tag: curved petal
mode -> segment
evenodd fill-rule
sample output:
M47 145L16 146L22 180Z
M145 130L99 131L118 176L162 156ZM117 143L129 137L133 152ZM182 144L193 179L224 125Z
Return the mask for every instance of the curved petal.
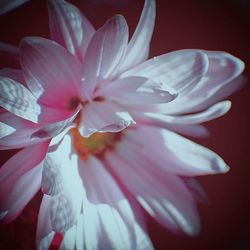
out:
M43 194L43 198L40 207L38 218L37 230L36 235L36 241L37 249L40 250L45 250L49 249L49 247L54 237L55 233L52 229L51 224L49 213L51 205L51 200L50 196L44 195Z
M67 51L62 47L56 43L46 39L37 37L27 37L22 40L20 47L21 63L27 85L31 91L39 100L39 102L55 108L59 108L70 109L71 102L78 97L80 78L80 63Z
M122 143L117 145L117 149L115 153L111 152L106 155L107 162L114 172L123 183L128 190L134 195L141 204L149 213L152 216L162 225L167 227L174 231L182 231L191 235L196 234L199 230L199 221L194 200L189 191L178 177L170 174L166 175L160 171L156 171L152 165L152 164L147 163L146 159L138 157L134 154L132 150Z
M125 105L123 106L145 105L150 104L148 105L159 103L165 103L173 100L177 95L177 94L172 88L161 85L163 84L156 83L149 79L142 77L128 77L124 78L118 79L108 84L105 85L96 91L95 96L104 96L116 101Z
M8 195L7 199L2 203L1 202L1 213L3 212L2 211L7 212L3 219L5 220L3 221L9 222L16 218L16 217L33 197L37 193L41 186L42 163L39 163L39 164L21 176L16 182L13 186L13 188ZM4 190L5 192L8 190Z
M37 99L33 96L29 90L27 89L21 84L9 78L1 77L0 78L0 104L2 107L18 116L36 123L39 121L39 116L41 112L41 106L37 103Z
M52 39L54 40L63 46L81 61L83 61L84 56L88 45L92 37L95 32L95 30L91 24L86 17L82 15L80 11L74 6L66 1L60 0L49 0L48 4L50 23L50 30Z
M201 138L209 136L209 132L207 128L205 126L198 124L170 123L167 118L166 120L166 116L165 114L157 113L143 112L145 113L139 112L132 112L132 114L134 118L137 122L137 124L146 125L150 125L158 127L167 129L184 135L191 136L199 138Z
M124 73L121 77L136 76L140 76L148 78L154 81L171 87L175 89L180 94L184 93L191 89L193 89L203 76L206 72L208 67L208 62L207 55L201 51L193 50L180 50L173 52L169 53L150 59L134 68Z
M91 98L96 86L106 79L109 78L116 69L124 55L125 50L127 46L128 36L128 29L126 21L122 15L117 15L107 21L94 35L87 49L86 56L83 65L82 79L83 87L83 91L88 99L92 99Z
M196 124L201 123L215 119L227 113L231 107L231 102L229 101L222 101L211 106L206 110L194 114L186 115L168 115L152 113L148 113L145 115L149 118L155 119L159 118L163 122L170 124Z
M128 201L115 181L99 160L93 157L89 157L88 161L79 161L79 170L86 192L86 198L83 202L84 229L85 235L85 243L87 249L135 249L134 246L135 242L134 227L135 219L131 208Z
M0 15L4 14L12 10L28 1L29 0L2 0L0 4Z
M135 123L133 119L127 111L120 105L114 102L110 101L103 101L101 102L93 102L86 105L83 109L82 114L84 118L80 126L79 130L82 136L88 137L92 134L96 132L118 132L122 130L130 125Z
M23 149L16 154L5 163L0 169L0 190L1 212L4 208L8 210L11 205L10 202L9 194L13 189L16 190L16 183L21 182L22 177L24 175L35 167L41 165L44 159L47 152L48 145L48 141L40 143L33 146L27 147ZM22 191L25 192L26 188ZM29 176L33 174L28 174ZM24 178L29 178L28 176Z
M125 58L120 68L119 69L120 72L123 72L128 69L142 62L148 58L149 52L149 48L155 22L155 0L145 0L144 6L139 22L133 35L128 45Z
M128 139L127 146L128 147L136 153L143 159L144 158L158 169L161 169L166 172L185 176L192 176L222 173L226 173L229 169L228 167L221 157L212 151L185 138L177 134L165 129L162 129L146 126L136 130L131 130L125 134L127 139ZM145 141L150 141L151 143L145 145ZM158 145L153 148L151 145ZM158 161L160 157L161 161Z
M176 114L200 111L207 108L217 102L223 99L239 89L240 89L245 82L245 78L242 76L240 76L244 68L244 63L239 59L227 53L223 52L203 51L208 55L209 65L208 70L199 82L196 87L196 88L182 95L181 94L171 103L162 106L162 110L164 109L166 114Z

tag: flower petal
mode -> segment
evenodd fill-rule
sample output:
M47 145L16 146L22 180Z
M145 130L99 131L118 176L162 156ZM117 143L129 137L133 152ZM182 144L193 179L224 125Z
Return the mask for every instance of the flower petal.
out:
M33 197L37 193L41 186L42 163L39 163L39 164L24 174L14 183L13 188L9 194L8 192L8 196L6 200L1 205L1 214L3 210L8 212L7 213L3 218L5 222L9 222L16 218L16 217ZM5 192L8 190L4 190Z
M148 78L154 81L171 87L175 89L179 93L184 93L193 88L199 81L206 72L208 67L208 62L207 55L201 51L193 50L180 50L174 52L168 53L151 59L124 73L121 77L136 76L140 76Z
M88 45L95 31L95 30L91 24L84 15L82 15L80 11L73 5L62 0L49 0L48 3L50 22L50 30L52 39L54 40L63 46L81 61L83 61L84 56Z
M12 10L28 1L29 0L1 0L0 11L0 15L4 14Z
M92 39L87 49L85 60L83 64L82 80L83 86L83 90L87 98L91 99L93 93L97 85L104 80L108 78L113 74L120 62L124 55L125 50L127 46L128 36L128 29L126 21L122 15L117 15L107 21L95 34Z
M153 82L153 81L143 77L127 77L125 78L118 79L109 84L104 85L104 87L98 89L95 95L98 96L104 96L110 98L108 99L114 100L127 106L143 105L144 106L148 104L151 106L151 104L159 103L163 103L171 101L176 97L177 93L171 88L167 88L158 83Z
M24 76L27 84L32 93L39 99L39 102L55 108L60 108L69 109L71 100L78 97L80 77L80 63L68 52L62 47L56 43L46 39L37 37L27 37L22 40L20 48L21 60L21 64L24 72Z
M27 89L21 84L9 78L0 77L0 105L4 108L18 116L36 123L38 122L40 113L41 113L41 107L37 102L36 98L32 95L30 91Z
M8 210L11 205L8 196L12 189L16 190L16 183L21 182L22 177L29 171L40 164L41 164L45 157L47 151L48 145L48 141L40 143L33 146L27 147L23 149L16 154L5 163L0 169L0 189L1 211L4 207ZM27 190L25 188L23 191ZM29 177L24 177L27 178Z
M130 142L127 142L130 146L131 151L133 149L140 157L146 159L157 168L161 169L166 172L186 176L193 176L220 173L224 173L228 171L228 167L221 157L220 157L215 153L210 150L187 139L177 134L167 130L148 126L132 131L131 129L126 135ZM144 141L148 141L151 143L145 145ZM152 145L157 145L157 147L152 147ZM160 157L161 161L158 161Z
M135 219L131 208L128 201L115 181L99 160L91 156L87 161L79 161L79 172L82 178L83 184L86 190L87 199L83 201L83 206L84 226L86 249L122 249L134 249L135 239L134 225Z
M136 156L131 149L123 144L118 144L116 153L109 152L106 156L107 161L112 170L119 178L125 186L137 199L141 204L149 213L152 216L162 225L168 227L174 231L182 231L191 235L196 234L199 230L199 223L195 203L189 191L178 177L170 174L166 175L160 171L156 171L153 165L148 163L146 159Z
M149 47L154 27L155 21L155 0L145 0L144 6L139 22L133 35L129 43L126 51L126 55L124 60L119 71L122 72L142 62L148 58L149 52Z
M245 77L239 76L242 72L244 68L244 63L239 59L227 53L223 52L219 52L203 51L208 55L209 63L208 71L207 72L197 85L196 88L182 95L181 94L171 103L163 105L162 111L164 108L165 113L172 114L176 114L194 112L200 111L207 108L217 102L223 99L239 89L240 89L245 82Z
M38 218L37 230L36 235L36 242L38 250L45 250L49 249L49 247L54 237L55 233L52 229L51 224L49 213L51 205L51 200L50 196L44 195L43 194L43 198L40 207Z
M228 112L231 107L231 102L229 101L222 101L211 106L206 110L198 113L187 115L166 115L162 114L150 113L144 114L149 118L156 119L158 118L162 120L160 121L170 124L194 124L201 123L212 120L224 115L224 114Z
M88 137L92 134L96 132L118 132L122 130L130 125L135 123L133 119L127 111L120 105L114 102L110 101L105 101L101 102L93 102L86 105L83 110L83 114L82 114L84 118L80 126L79 131L83 136Z

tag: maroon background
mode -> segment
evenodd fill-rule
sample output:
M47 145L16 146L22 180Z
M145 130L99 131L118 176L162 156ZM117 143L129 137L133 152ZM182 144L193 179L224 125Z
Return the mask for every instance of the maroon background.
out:
M229 99L233 101L233 106L230 112L222 118L206 124L212 135L207 139L195 140L220 154L231 167L231 171L225 175L199 177L198 179L206 191L210 199L209 204L200 204L199 208L202 225L202 230L200 236L193 238L175 235L149 219L149 231L156 249L214 249L232 249L239 250L250 249L250 169L249 162L250 152L247 143L249 139L249 96L249 84ZM151 45L151 56L158 55L175 50L187 48L200 48L210 50L223 50L231 53L242 59L246 64L245 75L250 76L249 68L250 58L250 5L248 1L190 0L158 0L156 25ZM16 45L22 37L32 35L49 37L48 18L46 0L32 1L9 13L0 17L0 41L6 42ZM34 249L36 215L39 207L40 195L39 193L19 218L11 224L0 227L0 249ZM140 15L143 4L142 0L131 0L126 4L118 6L91 5L78 1L74 1L77 5L98 28L106 19L117 13L121 13L126 17L131 31L133 31ZM0 160L2 164L12 155L14 151L2 151ZM11 62L1 59L0 66L13 66Z

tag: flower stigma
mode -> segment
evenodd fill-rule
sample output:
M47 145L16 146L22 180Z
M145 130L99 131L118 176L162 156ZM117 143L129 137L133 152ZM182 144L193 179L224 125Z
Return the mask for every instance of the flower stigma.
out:
M82 137L78 129L79 128L72 128L71 131L74 149L75 149L78 155L81 160L87 160L90 155L93 155L99 158L103 158L102 157L107 150L114 150L116 143L120 141L122 136L122 132L113 133L111 132L97 132L93 134L89 137Z

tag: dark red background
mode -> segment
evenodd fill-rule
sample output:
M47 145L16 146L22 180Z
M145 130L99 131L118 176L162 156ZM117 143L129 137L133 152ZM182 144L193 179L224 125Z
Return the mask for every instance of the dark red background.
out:
M156 249L182 250L195 249L209 249L218 250L222 249L239 250L250 249L250 153L248 143L249 139L249 117L250 113L249 102L249 84L229 99L234 103L230 112L222 118L213 121L206 124L212 135L207 139L200 139L196 141L214 150L222 156L231 168L230 172L224 175L200 177L198 179L206 191L210 199L209 204L200 204L199 208L202 225L200 237L190 238L183 236L177 236L149 220L149 232ZM250 76L249 68L250 62L250 5L248 1L190 0L158 0L156 25L151 45L151 56L158 55L175 50L187 48L200 48L210 50L223 50L231 53L242 59L247 64L244 74ZM48 18L45 0L34 0L11 12L0 17L0 41L17 45L22 37L32 35L49 37ZM34 249L35 229L36 214L38 210L40 199L39 193L19 218L11 224L0 227L0 249ZM77 4L96 27L101 25L114 14L121 13L126 17L131 31L133 31L140 15L143 4L143 0L128 0L126 4L118 6L96 5L85 4L81 1L71 1ZM1 151L1 164L9 158L13 151ZM1 59L0 66L12 66L11 62Z

